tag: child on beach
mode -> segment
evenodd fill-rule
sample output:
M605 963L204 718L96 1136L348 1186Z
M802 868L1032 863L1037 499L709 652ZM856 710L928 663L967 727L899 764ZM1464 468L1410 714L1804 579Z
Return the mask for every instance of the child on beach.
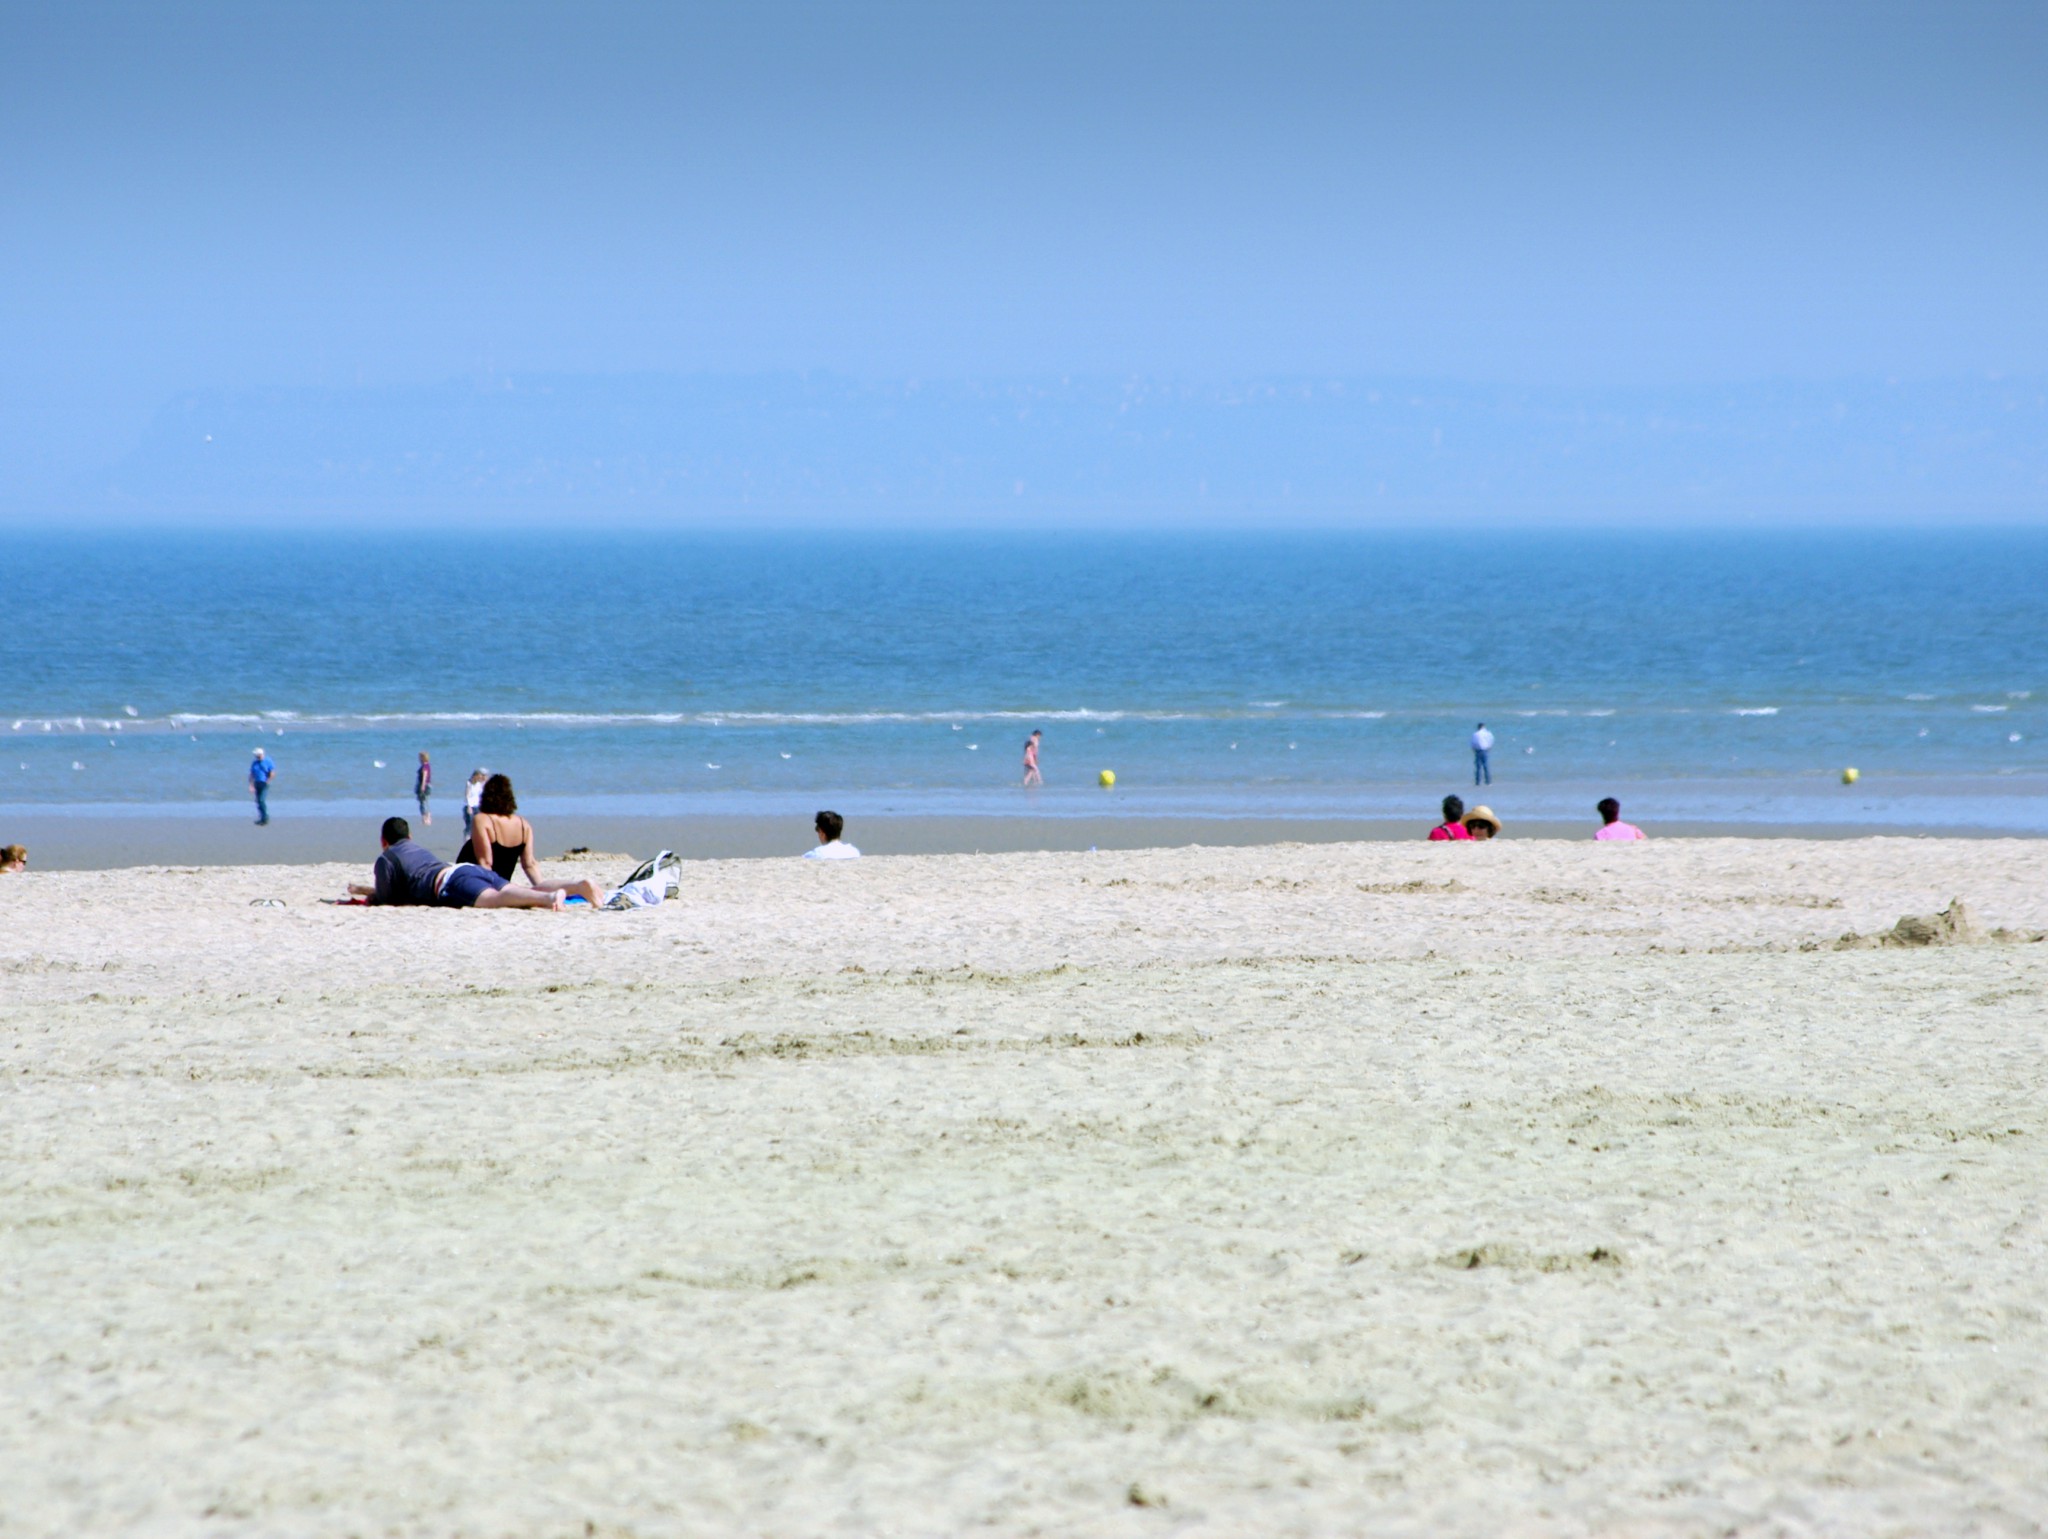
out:
M1429 841L1471 841L1472 835L1463 822L1465 809L1461 798L1455 795L1444 797L1442 804L1443 822L1428 834Z
M1026 786L1043 785L1038 760L1042 731L1034 729L1025 743L1023 753L1023 784Z

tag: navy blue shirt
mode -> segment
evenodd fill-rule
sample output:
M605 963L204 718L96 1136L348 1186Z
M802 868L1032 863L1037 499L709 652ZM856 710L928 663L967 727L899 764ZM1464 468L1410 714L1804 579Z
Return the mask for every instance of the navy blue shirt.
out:
M433 905L436 901L435 880L447 866L422 845L408 838L386 847L375 862L373 880L374 892L373 903L395 905Z

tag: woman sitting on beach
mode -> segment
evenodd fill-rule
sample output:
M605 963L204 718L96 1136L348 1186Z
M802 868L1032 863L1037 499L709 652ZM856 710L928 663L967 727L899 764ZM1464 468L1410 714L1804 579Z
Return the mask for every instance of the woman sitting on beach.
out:
M0 874L18 873L24 869L27 861L27 850L19 844L10 844L5 846L0 846Z
M1462 822L1472 840L1476 842L1490 841L1499 834L1501 825L1491 809L1483 805L1473 808L1463 816Z
M528 885L535 890L581 896L595 906L603 901L602 891L590 879L542 880L537 872L534 857L534 833L528 820L517 813L516 798L508 775L492 774L483 785L479 807L472 823L471 833L458 852L457 864L471 863L488 868L507 881L523 867Z
M1463 820L1465 809L1461 798L1455 795L1444 797L1442 805L1443 822L1428 834L1429 841L1470 841L1473 835L1465 826Z

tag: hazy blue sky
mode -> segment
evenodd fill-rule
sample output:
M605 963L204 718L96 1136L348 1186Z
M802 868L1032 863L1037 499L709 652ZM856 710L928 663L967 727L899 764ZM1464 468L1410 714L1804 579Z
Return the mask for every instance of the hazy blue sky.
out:
M1506 5L1062 4L42 4L0 0L0 452L15 483L52 486L127 451L179 391L415 385L502 374L831 370L862 379L1117 375L1214 380L1278 374L1421 377L1588 390L1783 381L2048 374L2048 6L2029 4Z

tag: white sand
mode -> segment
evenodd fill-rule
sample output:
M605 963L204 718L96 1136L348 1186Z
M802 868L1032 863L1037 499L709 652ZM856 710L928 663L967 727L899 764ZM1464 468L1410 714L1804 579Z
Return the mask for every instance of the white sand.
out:
M2048 1514L2048 944L1837 952L1832 942L1965 897L1984 926L2048 927L2048 843L1881 841L1320 847L699 865L682 904L627 916L327 910L343 868L44 874L0 880L0 1534L1710 1534L2039 1534Z

